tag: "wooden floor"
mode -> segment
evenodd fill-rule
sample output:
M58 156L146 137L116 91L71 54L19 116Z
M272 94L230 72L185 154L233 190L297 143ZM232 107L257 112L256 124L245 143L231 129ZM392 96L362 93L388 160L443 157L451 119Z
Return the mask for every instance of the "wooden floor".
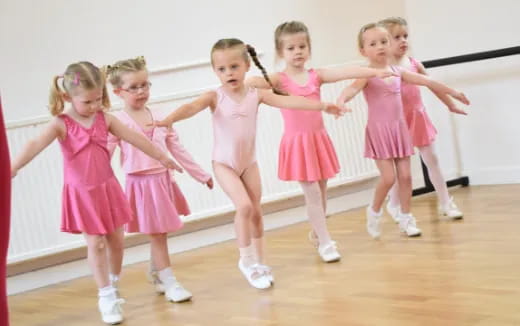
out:
M405 325L520 325L520 184L453 189L453 193L466 218L460 222L440 221L436 215L435 196L429 195L413 198L413 210L423 231L423 237L411 239L400 236L395 226L386 215L381 241L371 240L365 230L364 210L360 209L331 217L328 222L334 238L338 243L344 258L340 263L324 264L307 241L308 224L303 223L267 233L269 257L276 278L276 286L266 292L249 287L236 267L237 250L233 241L172 256L176 275L194 295L193 302L181 304L166 303L162 296L156 296L144 277L145 263L126 267L120 291L127 302L124 306L127 326L202 325ZM16 326L101 325L97 309L96 289L91 278L84 278L10 297L11 323Z

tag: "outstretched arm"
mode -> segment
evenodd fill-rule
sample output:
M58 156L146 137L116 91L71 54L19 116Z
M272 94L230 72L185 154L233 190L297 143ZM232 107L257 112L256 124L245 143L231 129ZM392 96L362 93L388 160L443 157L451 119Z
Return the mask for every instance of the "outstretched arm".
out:
M175 130L172 127L168 132L166 138L166 145L169 151L175 159L193 178L202 183L204 183L211 189L213 186L213 181L210 174L203 170L195 161L189 152L185 148L180 141L178 136Z
M216 99L216 92L212 91L203 94L193 101L189 103L185 104L181 106L176 110L171 113L164 119L160 121L154 121L155 125L162 127L169 127L175 122L182 120L187 119L193 116L199 112L209 107L212 109L215 107Z
M341 66L343 67L329 68L324 68L316 70L320 79L324 83L331 83L336 82L342 80L360 78L366 78L375 77L384 78L396 75L396 73L390 70L370 68L366 67L354 66Z
M330 103L325 103L313 100L310 100L303 97L297 96L286 96L278 95L266 90L258 90L260 97L260 102L261 102L273 107L280 107L293 109L300 110L309 110L324 111L328 113L333 115L340 116L347 112L347 109L342 109L335 105Z
M164 166L167 168L176 170L182 173L182 169L164 153L161 151L143 135L127 127L114 116L105 113L105 118L107 122L109 131L119 138L124 140L139 149L146 154L160 162Z
M349 101L354 97L365 87L367 83L367 79L357 79L350 85L345 88L340 95L337 100L336 104L341 107L343 107L345 103Z
M22 151L13 161L11 165L11 175L12 177L16 176L17 172L23 167L31 161L42 151L50 145L56 138L61 137L65 135L65 127L63 123L60 118L55 118L51 121L50 121L39 136L29 141L24 147Z
M460 114L467 115L467 112L459 108L454 102L450 96L445 93L439 91L434 89L430 89L439 100L445 104L448 108L450 112ZM428 72L427 74L425 67L419 61L418 66L418 73L424 75L424 76L428 76Z
M449 95L456 99L462 103L467 105L470 103L466 96L461 92L459 92L439 82L432 79L428 76L423 75L403 70L402 69L401 77L402 75L403 80L409 83L428 87L431 90L436 93L445 94Z

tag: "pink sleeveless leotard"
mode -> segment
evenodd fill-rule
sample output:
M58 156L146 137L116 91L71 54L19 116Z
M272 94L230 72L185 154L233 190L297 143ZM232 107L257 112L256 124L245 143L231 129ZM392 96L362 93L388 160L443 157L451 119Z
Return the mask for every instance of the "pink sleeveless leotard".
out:
M401 77L390 77L385 80L376 77L368 78L367 84L363 90L364 95L368 105L368 119L365 134L365 157L376 159L382 159L401 158L409 156L413 154L413 148L410 135L404 118L403 107L401 96ZM396 67L391 68L398 73L401 71Z
M285 109L280 109L284 122L284 133L280 142L279 153L278 175L281 180L291 180L312 182L331 178L339 172L339 165L336 153L332 142L324 126L322 115L321 111L309 111ZM304 86L294 83L286 73L280 73L280 83L283 90L291 95L300 96L320 101L320 90L321 82L316 70L310 69L308 82Z
M62 194L62 217L61 230L68 233L105 234L111 233L131 220L132 212L123 191L114 174L110 164L110 156L107 147L108 130L103 112L97 112L91 127L87 128L65 114L59 116L66 125L66 138L60 142L64 160L64 184Z
M243 174L245 170L251 166L256 162L255 147L256 129L257 115L259 102L257 90L251 87L240 103L237 103L225 93L221 86L216 90L217 96L217 104L212 116L214 133L214 142L212 159L216 162L223 164L233 169L239 176Z

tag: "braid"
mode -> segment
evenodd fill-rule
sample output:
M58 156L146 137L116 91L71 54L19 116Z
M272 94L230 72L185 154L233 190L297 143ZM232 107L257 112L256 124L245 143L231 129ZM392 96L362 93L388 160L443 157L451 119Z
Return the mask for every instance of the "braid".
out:
M257 56L256 50L251 45L247 44L246 48L253 61L255 65L261 72L263 76L270 86L275 94L282 95L287 95L287 94L275 88L266 71L262 64L260 62Z

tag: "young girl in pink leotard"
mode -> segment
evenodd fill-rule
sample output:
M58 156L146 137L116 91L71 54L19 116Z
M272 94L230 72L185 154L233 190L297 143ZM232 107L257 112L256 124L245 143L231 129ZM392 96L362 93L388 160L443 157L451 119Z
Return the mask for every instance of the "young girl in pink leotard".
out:
M428 173L431 181L437 193L438 201L438 211L439 215L444 216L450 219L461 219L464 215L458 208L449 194L446 183L441 171L434 145L437 132L428 115L422 102L420 91L418 86L411 84L403 83L402 92L402 98L405 117L412 140L413 145L418 148L422 159L428 169ZM408 45L408 29L406 20L399 17L392 17L381 21L380 24L384 25L391 34L391 47L390 51L394 64L416 73L427 75L425 68L419 61L407 55ZM389 193L389 200L386 206L388 212L398 223L399 197L398 195L399 191L398 183L395 183ZM460 114L467 114L453 104L447 108L452 112Z
M158 124L164 126L170 126L173 122L188 118L209 107L213 115L214 145L212 158L215 177L236 208L235 227L240 255L238 266L251 285L256 288L265 289L271 286L273 278L270 268L265 265L264 260L262 215L260 206L261 190L260 177L255 155L255 141L257 112L260 102L275 107L292 107L304 110L324 110L329 113L338 114L344 113L337 106L297 97L276 95L272 91L247 87L244 82L245 75L249 68L251 56L256 65L262 70L253 48L236 39L221 39L211 49L211 60L213 68L223 85L215 91L207 92L192 102L182 106Z
M326 222L327 184L328 179L334 177L340 169L334 146L325 128L321 112L298 111L289 109L285 106L280 108L284 122L284 133L281 140L279 150L278 175L281 180L288 181L298 181L304 193L308 216L312 229L309 233L309 238L318 250L318 254L325 263L339 261L341 257L334 242L329 233ZM270 75L270 79L275 88L292 95L303 96L310 99L320 100L320 85L352 78L378 76L383 77L391 76L392 72L365 67L347 66L336 68L307 69L305 65L311 54L311 44L309 31L303 22L291 21L279 25L275 32L275 46L277 56L285 61L285 68L283 72ZM253 77L248 79L247 84L257 87L270 88L269 84L262 77Z
M427 86L439 94L449 95L466 104L470 103L463 94L452 89L423 75L414 73L390 64L389 52L390 48L390 41L388 31L381 25L370 23L361 29L358 36L358 43L361 54L367 57L371 67L389 70L398 73L399 77L359 79L344 90L338 100L338 105L342 105L354 97L362 89L368 105L368 119L365 137L365 156L374 159L381 175L380 179L377 185L373 201L367 209L367 232L376 239L381 235L380 227L381 207L386 196L396 178L400 188L399 195L400 200L399 221L399 229L408 236L417 236L421 234L421 230L417 227L415 219L410 212L411 190L410 157L413 153L413 145L404 116L401 97L402 82ZM447 102L452 101L448 96L444 96Z

